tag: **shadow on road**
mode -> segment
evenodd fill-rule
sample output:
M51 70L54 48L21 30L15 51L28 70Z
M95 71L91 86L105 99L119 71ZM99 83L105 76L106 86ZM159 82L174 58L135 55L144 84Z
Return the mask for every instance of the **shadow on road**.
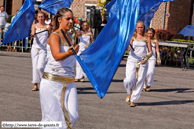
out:
M86 87L82 88L77 88L77 94L97 94L93 88L91 87ZM114 94L125 93L127 92L108 92L105 94Z
M194 92L194 90L190 88L177 88L173 89L151 89L150 92L175 92L176 90L176 93L185 93Z
M167 65L159 65L161 66L156 65L155 67L159 67L170 68L180 68L181 72L182 71L182 67L181 66L177 66ZM193 70L194 70L194 69L193 65L190 65L190 68L187 69L188 71Z
M153 102L145 103L147 102L143 103L135 103L139 106L152 106L165 105L177 105L190 103L194 103L194 100L173 100L171 101L165 101L157 102Z
M123 82L123 80L114 79L110 82ZM84 81L81 83L87 83L91 81L89 81Z
M22 54L19 55L15 54L17 55L12 55L4 54L0 53L0 56L12 57L23 58L30 58L30 54L28 55L20 55Z
M123 80L120 80L114 79L110 82L123 82Z
M126 67L126 64L120 64L119 67Z

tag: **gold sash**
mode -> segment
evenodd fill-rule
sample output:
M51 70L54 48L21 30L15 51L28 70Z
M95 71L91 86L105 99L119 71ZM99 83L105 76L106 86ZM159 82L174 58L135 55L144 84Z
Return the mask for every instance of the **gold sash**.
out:
M141 61L138 61L136 67L136 81L132 89L131 94L132 96L132 93L136 85L138 76L138 72L140 67Z
M63 87L61 97L61 104L64 117L66 122L67 128L68 129L72 129L72 126L68 111L67 110L65 107L64 102L64 95L67 88L67 83L73 83L75 82L75 78L73 77L66 77L57 75L53 75L49 73L45 73L44 71L43 78L51 81L59 82L63 83Z

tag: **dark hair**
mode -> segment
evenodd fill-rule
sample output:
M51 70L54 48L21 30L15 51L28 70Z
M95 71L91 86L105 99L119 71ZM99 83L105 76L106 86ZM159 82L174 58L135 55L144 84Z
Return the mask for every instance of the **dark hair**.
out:
M155 30L153 28L149 28L147 31L147 32L150 31L153 33L153 38L155 34Z
M96 9L96 7L95 6L91 6L91 9Z
M85 23L87 23L88 26L88 22L86 21L82 21L82 23L80 27L80 30L83 30L82 25Z
M87 21L82 21L82 22L81 26L82 25L85 23L89 24L88 23Z
M66 12L71 12L73 15L73 13L70 9L63 7L59 9L53 19L53 21L54 31L58 29L59 27L59 23L58 18L64 16L62 15Z
M16 12L18 11L20 10L16 10Z
M45 19L48 18L48 14L46 12L45 15Z

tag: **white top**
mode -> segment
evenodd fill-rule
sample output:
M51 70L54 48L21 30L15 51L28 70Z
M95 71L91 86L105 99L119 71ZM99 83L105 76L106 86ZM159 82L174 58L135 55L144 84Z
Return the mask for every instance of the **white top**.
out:
M51 23L51 19L48 19L48 21L45 20L45 24L49 25Z
M80 41L79 44L79 51L82 52L85 50L86 45L90 44L90 40L91 36L90 38L91 33L90 35L91 32L90 32L86 34L81 34L83 35L79 36Z
M11 19L11 23L12 23L14 18L15 18L15 14Z
M134 52L131 48L130 55L132 55L128 57L130 58L131 57L136 60L142 60L147 54L147 45L146 40L139 40L134 38L134 40L132 44L132 45L134 49Z
M5 11L1 12L0 10L0 25L5 25L6 23L6 19L9 18L7 13Z
M152 54L153 52L152 57L148 58L151 59L156 59L156 40L153 42L151 42L152 48Z
M50 74L63 76L70 77L75 77L74 72L74 66L76 62L76 59L74 55L70 56L67 58L61 61L56 61L52 55L49 43L47 46L47 62L44 72L50 73ZM60 50L61 52L65 52L67 51L69 47L67 43L68 42L63 41L63 40L57 33L53 32L52 34L57 34L61 39L61 43Z
M32 47L36 48L40 48L46 50L47 43L48 37L48 31L44 31L49 29L47 28L50 26L47 26L46 30L45 28L37 28L36 26L36 30L35 33L37 33L43 31L45 32L40 33L35 35Z

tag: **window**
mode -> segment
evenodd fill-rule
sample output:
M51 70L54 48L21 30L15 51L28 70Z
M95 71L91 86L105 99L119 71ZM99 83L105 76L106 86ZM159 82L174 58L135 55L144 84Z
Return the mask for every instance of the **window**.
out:
M4 7L6 8L4 8L8 15L11 15L12 13L12 0L4 0Z
M85 18L88 19L90 18L90 8L93 6L98 6L95 4L85 4Z

